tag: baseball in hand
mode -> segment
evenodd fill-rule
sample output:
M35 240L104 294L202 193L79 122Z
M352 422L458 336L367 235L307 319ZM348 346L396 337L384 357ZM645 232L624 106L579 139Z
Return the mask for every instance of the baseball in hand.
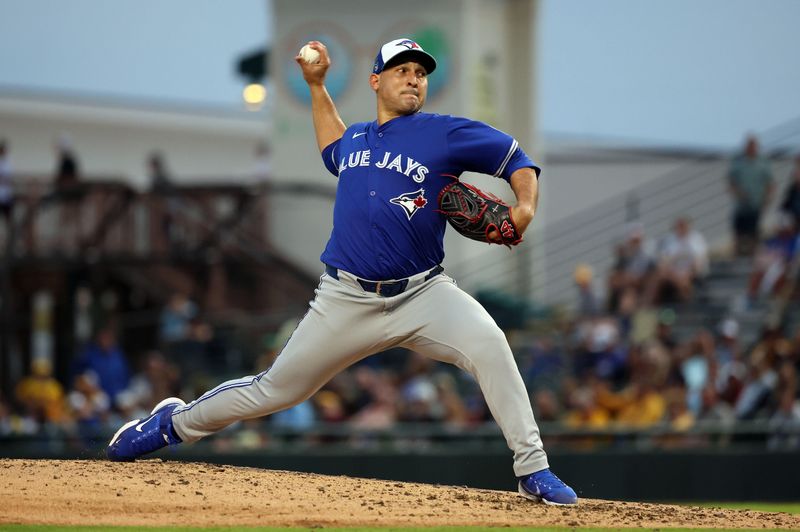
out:
M320 54L316 49L312 48L307 44L302 47L299 52L299 55L305 63L311 64L318 63L320 58Z

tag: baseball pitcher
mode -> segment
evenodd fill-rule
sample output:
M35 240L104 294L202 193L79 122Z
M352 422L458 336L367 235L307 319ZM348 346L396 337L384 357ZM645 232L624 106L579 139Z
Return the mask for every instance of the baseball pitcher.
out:
M311 93L313 123L324 166L338 179L332 233L321 258L325 268L310 308L271 367L260 374L225 382L188 404L177 398L168 398L157 405L149 417L127 423L114 435L107 448L108 459L125 462L168 445L192 442L222 429L236 421L268 415L306 400L338 372L367 356L395 347L406 347L439 361L454 364L474 376L513 454L519 493L530 499L556 505L577 504L577 494L551 472L522 378L504 334L483 307L442 271L443 239L447 222L468 237L511 246L518 243L535 214L540 170L510 136L487 125L464 118L423 113L429 77L436 69L436 60L411 39L401 38L381 46L368 81L377 99L377 120L345 126L324 84L331 61L324 44L312 40L296 58ZM483 172L508 181L517 202L511 207L458 180L463 171Z

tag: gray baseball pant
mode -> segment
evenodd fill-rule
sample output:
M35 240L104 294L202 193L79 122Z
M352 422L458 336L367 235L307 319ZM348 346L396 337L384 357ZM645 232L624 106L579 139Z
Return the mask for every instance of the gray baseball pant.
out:
M225 382L189 404L174 411L172 419L175 431L184 442L192 442L218 431L236 421L264 416L288 408L309 398L336 374L359 360L392 347L404 347L436 360L453 364L473 375L479 384L488 406L514 454L514 472L518 477L549 467L525 387L504 334L484 308L468 294L457 287L451 278L442 274L423 282L425 273L412 277L405 292L393 297L384 297L364 291L350 273L339 270L338 280L324 273L308 311L271 367L261 374Z

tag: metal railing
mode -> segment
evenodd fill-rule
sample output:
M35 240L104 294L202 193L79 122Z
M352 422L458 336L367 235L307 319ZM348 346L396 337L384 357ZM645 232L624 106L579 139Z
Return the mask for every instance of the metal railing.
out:
M122 256L133 257L145 256L150 257L168 253L169 242L164 238L162 222L169 217L171 223L179 224L187 239L199 243L208 238L214 227L224 222L218 206L222 203L241 202L248 196L245 190L232 187L185 187L167 192L138 192L119 179L93 179L65 188L49 188L42 179L19 176L16 180L12 235L16 237L11 246L11 257L30 259L47 256L64 256L91 253L98 257ZM203 212L204 223L199 223L195 211Z
M280 194L335 197L334 188L305 184L283 184L265 183L255 186L230 185L227 180L205 184L173 185L166 188L141 192L128 185L123 179L89 178L76 185L61 189L52 187L49 179L38 176L14 176L15 197L11 233L14 238L10 250L13 257L22 258L90 253L100 258L120 256L154 259L181 252L202 252L214 246L224 245L231 251L254 257L276 255L275 250L268 244L266 206L270 197Z
M717 242L728 237L732 204L727 187L726 175L730 158L728 153L715 154L702 153L680 167L620 195L601 201L589 209L573 214L534 232L531 245L518 251L528 255L527 260L497 262L496 255L487 254L452 267L459 272L459 281L467 287L483 278L483 272L490 270L500 286L514 286L519 277L518 264L535 263L530 280L531 294L534 299L551 303L562 303L574 299L573 270L578 263L586 263L592 266L600 279L614 263L614 247L623 234L626 223L633 221L641 222L648 238L659 241L669 232L674 221L679 215L688 215L693 221L693 226L711 242ZM789 172L791 156L800 146L800 117L760 133L762 151L773 161L773 174L779 183Z

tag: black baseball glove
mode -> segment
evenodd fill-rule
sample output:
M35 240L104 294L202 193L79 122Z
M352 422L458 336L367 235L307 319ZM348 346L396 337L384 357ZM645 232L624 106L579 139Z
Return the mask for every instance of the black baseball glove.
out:
M439 212L445 215L448 221L456 231L469 238L480 242L499 243L489 239L489 234L496 229L504 245L513 246L521 242L522 238L511 216L511 208L500 199L473 186L459 181L455 181L442 189L438 198Z

